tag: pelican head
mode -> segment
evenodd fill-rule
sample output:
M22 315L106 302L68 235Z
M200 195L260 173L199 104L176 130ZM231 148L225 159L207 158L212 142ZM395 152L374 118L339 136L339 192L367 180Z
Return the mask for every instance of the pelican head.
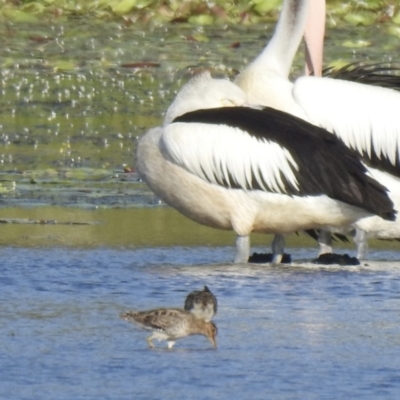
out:
M238 86L226 79L213 79L209 71L207 71L195 76L184 85L177 95L175 99L168 109L164 121L164 126L168 125L177 117L189 112L200 109L207 109L232 106L233 107L246 105L246 95Z

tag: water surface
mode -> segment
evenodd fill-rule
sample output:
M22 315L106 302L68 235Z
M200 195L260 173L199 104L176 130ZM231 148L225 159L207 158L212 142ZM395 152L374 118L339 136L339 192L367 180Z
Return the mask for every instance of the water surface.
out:
M392 252L372 254L373 260L360 267L318 267L305 263L279 267L250 265L239 266L223 263L230 249L224 248L182 248L178 247L129 250L111 250L19 249L3 246L0 276L0 335L2 339L0 354L0 397L10 399L117 399L138 399L177 398L210 399L243 398L306 399L378 398L397 399L400 388L399 377L400 317L400 272L398 264L392 261L376 261L382 258L393 259L398 255ZM172 352L161 347L150 351L145 340L147 333L120 319L119 313L127 309L144 309L162 306L182 306L186 294L193 289L200 289L206 283L218 297L219 309L215 321L218 326L218 349L213 350L205 337L193 337L178 341ZM290 249L298 258L311 256L312 252L306 249Z

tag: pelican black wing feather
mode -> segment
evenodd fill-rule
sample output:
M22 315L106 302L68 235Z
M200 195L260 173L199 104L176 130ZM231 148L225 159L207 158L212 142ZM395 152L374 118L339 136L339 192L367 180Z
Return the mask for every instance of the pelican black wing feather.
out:
M330 67L323 70L322 75L330 78L344 80L377 86L396 90L400 90L400 64L372 63L365 64L365 63L356 62L348 64L343 67L339 68Z
M377 63L367 64L356 62L337 69L333 67L326 68L323 72L323 76L335 79L345 80L395 90L400 92L400 64ZM394 165L389 158L383 153L376 153L375 148L371 143L371 155L366 152L359 153L366 164L374 168L380 169L400 178L400 155L397 150Z
M271 141L288 150L300 169L296 173L296 178L298 182L298 188L294 187L282 177L288 195L309 196L325 194L334 199L365 209L386 219L393 220L395 216L392 203L387 194L386 188L373 179L366 175L366 169L361 162L358 155L350 149L337 137L325 130L284 112L269 107L260 110L244 107L227 107L213 109L197 110L176 118L173 122L200 123L222 125L238 128L261 141ZM252 189L262 189L256 186Z

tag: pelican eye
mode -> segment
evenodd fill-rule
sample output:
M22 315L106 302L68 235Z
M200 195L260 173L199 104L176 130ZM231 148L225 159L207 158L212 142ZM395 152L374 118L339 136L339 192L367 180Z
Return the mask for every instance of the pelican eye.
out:
M232 100L228 99L224 98L226 99L222 99L221 102L223 107L234 107L238 105Z

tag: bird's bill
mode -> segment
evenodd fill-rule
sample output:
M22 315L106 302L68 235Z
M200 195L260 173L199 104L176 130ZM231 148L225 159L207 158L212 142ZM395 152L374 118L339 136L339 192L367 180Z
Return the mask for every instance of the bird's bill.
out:
M216 338L214 337L209 337L209 339L212 344L214 348L217 348Z

